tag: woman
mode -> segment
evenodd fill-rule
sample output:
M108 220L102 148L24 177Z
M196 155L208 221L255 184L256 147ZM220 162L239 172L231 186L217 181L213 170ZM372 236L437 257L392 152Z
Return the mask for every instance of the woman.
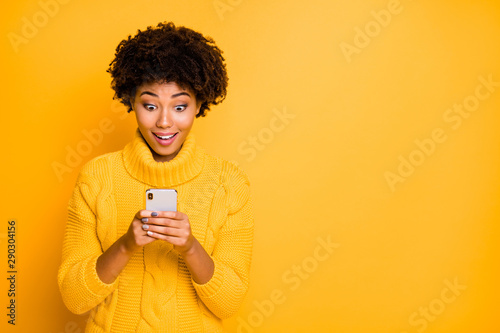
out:
M66 306L75 314L91 311L85 332L222 332L222 320L236 313L248 289L254 224L248 176L236 164L208 154L196 141L191 129L195 118L204 117L211 106L220 103L226 96L227 78L223 55L213 41L192 30L169 23L160 23L122 41L109 68L116 97L135 114L138 126L134 139L120 151L98 156L83 166L70 201L61 264L58 274L59 287ZM172 188L178 192L177 212L145 211L145 191L150 188Z

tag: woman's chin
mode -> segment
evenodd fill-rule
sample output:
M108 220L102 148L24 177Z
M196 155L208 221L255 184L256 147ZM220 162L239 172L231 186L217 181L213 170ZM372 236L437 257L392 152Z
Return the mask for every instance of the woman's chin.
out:
M170 147L166 148L161 146L155 146L152 150L155 161L160 162L167 162L173 159L177 156L178 152L180 149L175 150L171 149L176 147Z

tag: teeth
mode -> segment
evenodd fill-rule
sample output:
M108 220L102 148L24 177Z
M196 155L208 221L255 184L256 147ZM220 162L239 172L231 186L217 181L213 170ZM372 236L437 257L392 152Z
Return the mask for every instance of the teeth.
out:
M174 134L170 136L161 136L154 134L161 139L166 140L171 138L176 134Z

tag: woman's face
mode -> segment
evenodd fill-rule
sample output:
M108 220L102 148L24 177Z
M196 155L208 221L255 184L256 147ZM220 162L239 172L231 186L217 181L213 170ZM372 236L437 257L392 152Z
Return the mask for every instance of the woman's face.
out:
M196 115L199 114L201 103L197 103L196 99L192 91L184 89L174 82L168 83L158 83L144 84L138 88L135 97L132 102L132 108L135 113L139 129L152 151L154 159L158 162L166 162L171 160L177 155L191 128Z

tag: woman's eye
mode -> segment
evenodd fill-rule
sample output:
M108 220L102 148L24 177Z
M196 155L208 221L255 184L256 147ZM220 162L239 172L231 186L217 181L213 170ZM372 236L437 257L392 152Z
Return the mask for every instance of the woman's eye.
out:
M154 111L156 108L156 106L151 104L144 104L144 108L148 110L149 111Z
M174 109L179 112L185 110L185 108L188 106L186 105L176 105Z

